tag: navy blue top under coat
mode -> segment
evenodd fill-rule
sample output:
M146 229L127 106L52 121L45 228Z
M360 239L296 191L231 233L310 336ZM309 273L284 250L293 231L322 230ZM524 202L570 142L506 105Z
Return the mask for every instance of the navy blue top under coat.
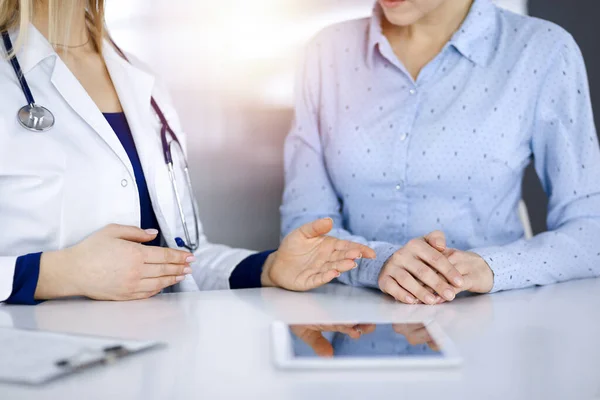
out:
M140 226L143 229L153 229L160 230L159 224L153 209L146 179L130 128L124 113L105 113L104 115L119 139L129 158L133 168L134 174L138 189L140 204L140 213L141 217ZM160 234L152 241L145 244L155 246L160 246L161 242Z

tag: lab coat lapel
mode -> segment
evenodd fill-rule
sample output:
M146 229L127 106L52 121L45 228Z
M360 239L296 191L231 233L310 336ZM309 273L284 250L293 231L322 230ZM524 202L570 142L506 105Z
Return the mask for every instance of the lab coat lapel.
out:
M161 226L163 237L168 238L172 236L169 230L170 226L168 222L172 220L172 216L164 212L172 208L172 204L165 204L166 196L159 196L158 191L170 190L170 185L157 184L157 176L162 177L161 181L168 182L160 135L160 124L157 117L152 109L151 100L155 82L154 76L126 61L106 41L105 50L105 57L106 63L128 121L144 173L154 210Z
M77 79L68 68L61 59L57 57L51 80L57 90L73 110L99 135L124 165L128 170L132 177L134 176L133 168L127 154L115 133L97 106Z
M157 146L160 142L160 138L157 132L158 127L156 118L151 108L151 98L155 80L152 75L132 65L124 59L107 43L105 47L105 61L127 119L146 178L153 175L155 163L162 161L162 156Z

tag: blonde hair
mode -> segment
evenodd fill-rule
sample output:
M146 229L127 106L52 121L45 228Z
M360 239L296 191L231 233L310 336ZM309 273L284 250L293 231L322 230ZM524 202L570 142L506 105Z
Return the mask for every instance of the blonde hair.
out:
M36 12L40 12L43 3L47 3L49 20L48 33L50 43L54 45L67 42L70 32L70 25L65 21L70 21L73 14L80 7L84 7L86 22L90 35L90 39L98 52L102 53L102 42L107 33L105 22L105 0L47 0L43 1L37 0L0 0L0 32L10 31L15 29L19 29L19 36L15 45L15 49L22 45L30 24L33 20Z

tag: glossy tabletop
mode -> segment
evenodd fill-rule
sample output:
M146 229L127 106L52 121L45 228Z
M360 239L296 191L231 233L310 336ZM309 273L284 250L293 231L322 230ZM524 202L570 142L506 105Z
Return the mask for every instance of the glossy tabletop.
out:
M124 303L94 302L80 299L49 302L36 307L16 306L0 306L0 326L12 325L21 328L132 338L160 340L169 344L165 348L125 359L111 366L101 367L36 388L0 384L0 399L214 399L548 399L583 400L600 398L600 280L586 280L527 290L460 298L451 303L438 306L409 306L397 303L377 291L332 285L310 293L294 293L276 289L167 294L149 300ZM298 323L415 321L435 319L456 344L464 360L463 367L454 370L388 371L281 371L273 366L269 326L275 319Z

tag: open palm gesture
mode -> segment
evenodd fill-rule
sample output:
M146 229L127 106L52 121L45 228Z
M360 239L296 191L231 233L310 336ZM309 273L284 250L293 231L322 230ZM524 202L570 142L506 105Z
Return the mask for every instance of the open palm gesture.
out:
M329 217L309 223L290 233L283 241L279 249L267 263L263 275L265 286L276 286L295 291L306 291L323 285L340 276L341 273L351 270L357 266L356 260L362 258L375 258L375 251L364 245L327 236L333 227L333 222Z

